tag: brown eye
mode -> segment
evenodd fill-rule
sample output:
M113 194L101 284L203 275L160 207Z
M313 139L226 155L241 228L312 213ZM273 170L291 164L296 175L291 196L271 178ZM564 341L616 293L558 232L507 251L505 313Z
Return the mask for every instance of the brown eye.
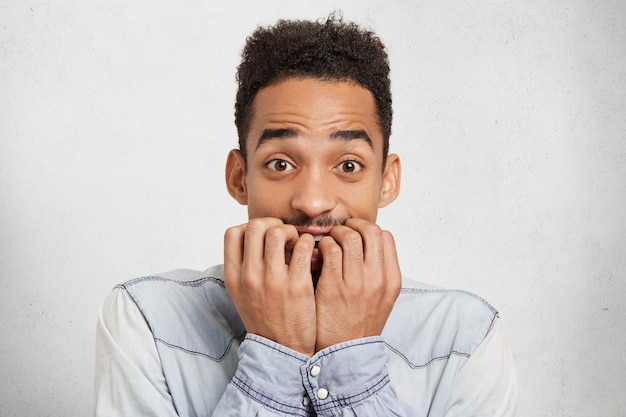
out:
M269 161L266 165L268 168L272 170L277 172L281 172L290 171L294 169L294 166L290 163L284 160L280 159L274 159L276 160Z
M339 164L337 167L338 170L344 173L355 173L359 171L363 168L362 164L356 161L352 160L348 160Z

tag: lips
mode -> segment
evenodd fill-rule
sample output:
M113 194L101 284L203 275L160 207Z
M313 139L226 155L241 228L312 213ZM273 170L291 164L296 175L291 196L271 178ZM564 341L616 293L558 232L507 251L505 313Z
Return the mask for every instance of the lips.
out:
M332 227L327 227L323 228L317 227L296 227L297 231L298 231L299 235L308 234L312 235L315 239L317 243L325 236L330 235Z

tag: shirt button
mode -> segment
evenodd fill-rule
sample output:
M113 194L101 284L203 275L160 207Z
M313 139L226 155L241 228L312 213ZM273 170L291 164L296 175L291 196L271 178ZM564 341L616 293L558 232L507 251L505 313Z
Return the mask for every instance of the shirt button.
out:
M308 406L310 403L310 399L307 394L303 398L302 403L304 406Z
M329 394L328 390L324 388L319 388L316 393L317 397L321 400L323 400L327 398Z
M311 367L310 371L310 375L313 377L315 377L319 375L321 371L321 370L320 366L316 365L315 365Z

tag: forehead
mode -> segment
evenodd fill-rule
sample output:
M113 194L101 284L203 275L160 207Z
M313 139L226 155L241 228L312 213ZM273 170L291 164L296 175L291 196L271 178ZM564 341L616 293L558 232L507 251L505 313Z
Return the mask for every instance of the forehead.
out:
M258 92L253 102L252 118L247 141L247 149L252 152L257 146L264 132L269 129L290 129L300 136L314 138L326 137L330 138L339 131L364 131L371 139L375 152L382 152L382 134L377 110L373 96L369 90L353 82L335 81L324 81L311 78L289 79L267 86Z

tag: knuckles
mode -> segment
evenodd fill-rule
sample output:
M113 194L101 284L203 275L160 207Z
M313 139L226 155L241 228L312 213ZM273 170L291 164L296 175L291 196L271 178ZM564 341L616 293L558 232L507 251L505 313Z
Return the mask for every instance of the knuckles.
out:
M359 246L357 247L362 247L363 243L363 238L362 240L361 234L356 231L352 230L350 230L345 232L343 238L343 242L344 246L354 247Z
M381 234L381 238L384 244L387 245L392 245L395 249L395 239L393 235L388 231L384 230L386 231L381 230L380 232Z
M280 226L283 226L284 224L281 220L274 218L264 217L259 218L254 218L249 220L247 224L243 225L245 226L246 234L256 235L257 234L265 234L269 228Z
M270 227L265 233L265 246L268 248L274 248L278 247L282 245L284 246L285 241L287 240L286 231L279 227Z
M383 232L379 225L372 223L370 223L364 227L364 234L365 234L374 238L380 238Z
M343 250L339 245L332 237L326 236L319 242L318 246L322 252L326 263L326 259L334 258L338 257L341 258L343 254Z
M291 262L296 262L299 267L309 267L311 255L315 244L314 238L310 235L306 234L301 236L296 242L293 247L292 251Z
M245 231L246 235L254 235L258 234L265 233L265 229L267 229L267 219L259 218L251 219L245 226Z
M227 229L224 233L224 239L225 243L233 242L234 241L239 240L242 234L245 225L240 225L238 226L234 226Z

